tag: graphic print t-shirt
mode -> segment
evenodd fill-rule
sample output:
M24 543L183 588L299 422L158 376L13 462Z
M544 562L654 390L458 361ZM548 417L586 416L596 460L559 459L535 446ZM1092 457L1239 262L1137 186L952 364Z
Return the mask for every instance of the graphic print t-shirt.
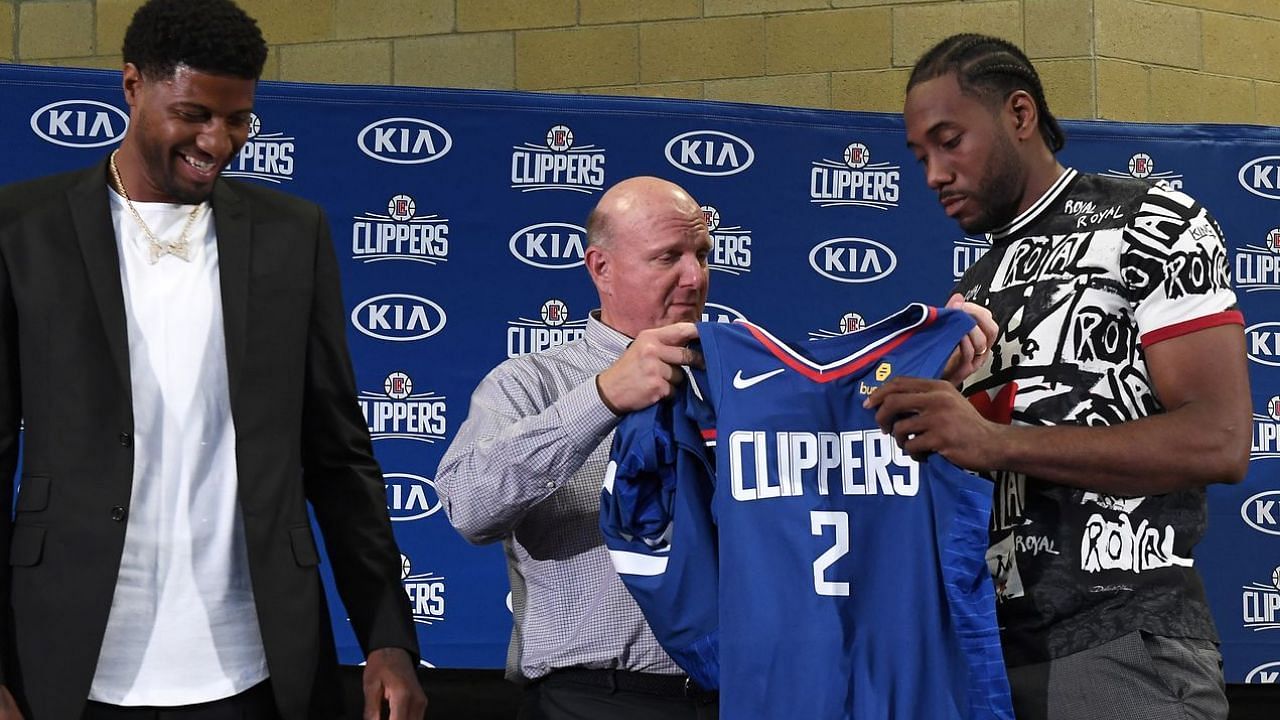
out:
M1001 329L991 362L966 382L965 393L989 419L1028 425L1110 426L1163 412L1145 364L1144 347L1197 330L1242 321L1230 284L1229 264L1220 229L1205 209L1185 194L1140 181L1081 174L1069 169L1033 207L991 236L992 248L961 278L956 291L991 310ZM1015 473L997 473L988 561L996 581L1006 658L1011 666L1036 662L1091 648L1139 628L1157 634L1217 640L1191 551L1206 529L1205 491L1191 490L1150 497L1118 497L1057 485Z

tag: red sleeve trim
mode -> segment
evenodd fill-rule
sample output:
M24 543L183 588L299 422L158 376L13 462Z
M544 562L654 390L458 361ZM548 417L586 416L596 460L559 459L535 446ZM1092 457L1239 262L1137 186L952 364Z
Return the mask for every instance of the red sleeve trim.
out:
M1229 310L1182 322L1154 330L1141 336L1141 344L1145 347L1149 347L1160 342L1212 327L1234 324L1243 325L1244 321L1242 313L1238 310Z

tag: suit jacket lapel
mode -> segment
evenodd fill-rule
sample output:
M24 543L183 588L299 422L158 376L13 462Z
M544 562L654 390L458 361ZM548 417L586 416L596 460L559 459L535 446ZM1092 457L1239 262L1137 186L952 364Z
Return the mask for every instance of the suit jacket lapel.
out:
M67 189L66 194L70 207L70 214L80 247L89 281L103 323L109 352L115 363L122 383L127 388L131 385L126 320L118 251L108 195L106 160L83 173L81 178Z
M249 293L250 261L252 246L252 234L250 212L240 193L224 181L218 180L213 193L212 203L219 260L219 269L224 325L229 394L234 408L238 382L241 376L246 342L247 305Z

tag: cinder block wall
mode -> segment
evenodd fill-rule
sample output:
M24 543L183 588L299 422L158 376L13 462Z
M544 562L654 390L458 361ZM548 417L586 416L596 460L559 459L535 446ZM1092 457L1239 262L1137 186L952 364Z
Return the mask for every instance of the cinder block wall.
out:
M932 43L953 31L976 30L1009 38L1024 47L1042 72L1052 108L1063 117L1178 122L1204 121L1280 124L1280 0L239 0L260 23L272 48L266 78L304 81L465 87L713 99L825 108L900 111L907 72L916 57ZM25 63L116 68L125 24L142 0L0 0L0 59Z

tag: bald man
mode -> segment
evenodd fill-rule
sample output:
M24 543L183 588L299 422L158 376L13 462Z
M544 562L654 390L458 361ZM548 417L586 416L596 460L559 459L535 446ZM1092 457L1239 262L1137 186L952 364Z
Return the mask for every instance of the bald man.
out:
M662 649L612 567L598 527L599 497L612 433L620 416L668 397L683 376L678 366L699 360L685 345L694 338L707 293L710 238L698 203L677 185L651 176L623 180L606 192L588 218L585 264L599 295L600 307L589 315L583 338L567 345L506 361L487 375L473 394L469 414L439 466L437 482L449 519L462 535L477 545L502 540L508 563L514 621L506 677L526 687L520 719L641 720L715 718L714 699L689 688L685 675Z

